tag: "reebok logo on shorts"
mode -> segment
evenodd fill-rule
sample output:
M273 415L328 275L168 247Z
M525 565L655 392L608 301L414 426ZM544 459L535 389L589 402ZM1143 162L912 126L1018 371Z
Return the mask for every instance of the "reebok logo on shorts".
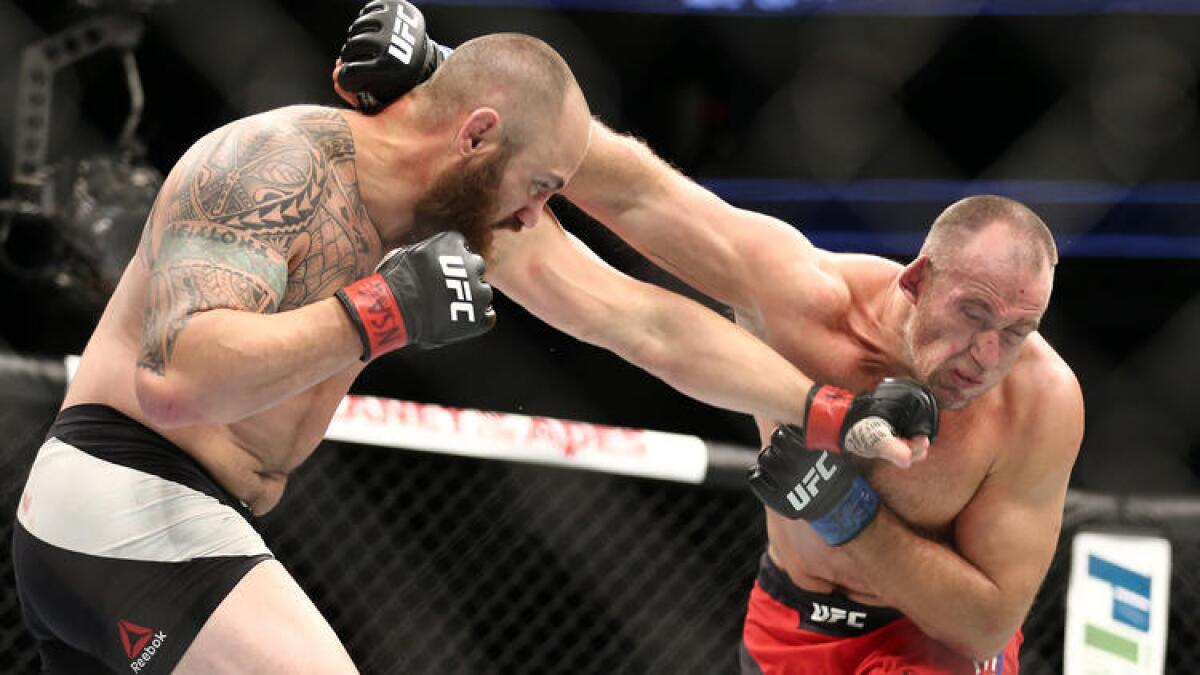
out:
M131 659L130 668L136 674L146 667L167 637L166 633L141 626L123 619L118 621L118 630L127 657Z

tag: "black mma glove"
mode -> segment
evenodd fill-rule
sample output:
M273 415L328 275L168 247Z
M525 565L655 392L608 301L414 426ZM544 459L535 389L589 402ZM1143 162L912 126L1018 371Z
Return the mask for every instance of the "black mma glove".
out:
M394 249L378 265L375 273L338 290L336 294L358 330L364 348L362 360L366 362L385 353L410 344L425 348L433 348L483 334L495 324L495 314L491 307L492 289L482 278L484 259L467 250L463 236L456 232L444 232L411 246Z
M830 546L838 546L849 542L870 524L880 508L878 495L853 466L847 457L804 447L799 429L789 426L780 426L772 434L771 443L760 451L756 464L749 469L747 478L754 493L767 507L789 519L805 519Z
M376 113L423 81L429 78L451 51L428 38L423 15L415 6L404 0L374 0L364 6L351 26L340 54L342 65L336 76L338 87L355 96L357 109L368 114Z
M938 432L938 407L933 395L924 385L907 378L886 378L872 391L856 395L849 391L835 387L814 385L809 391L805 411L804 427L799 440L800 444L812 450L827 450L838 454L847 448L847 436L857 423L869 417L877 417L890 425L892 434L901 438L911 438L918 435L928 435L931 444ZM869 436L849 439L852 449L869 448L878 438Z

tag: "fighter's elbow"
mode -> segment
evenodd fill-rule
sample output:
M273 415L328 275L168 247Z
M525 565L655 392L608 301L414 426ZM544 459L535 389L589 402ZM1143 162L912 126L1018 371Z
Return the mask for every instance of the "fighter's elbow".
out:
M680 369L680 361L672 356L678 353L668 348L661 338L653 335L641 335L629 341L623 357L632 363L666 381L671 382L677 379L675 375Z
M975 662L985 662L1001 653L1007 644L1008 639L996 639L984 641L974 641L974 644L957 650L965 656Z
M963 625L953 634L934 637L965 657L977 662L987 661L1001 652L1012 638L1019 626L1012 626L1006 621L991 617L981 616L978 624L970 627L966 632Z
M154 427L161 429L170 429L197 424L205 421L200 413L200 407L178 377L169 377L145 368L139 368L135 375L135 391L139 405L147 421Z
M594 321L582 322L576 325L572 334L584 341L608 350L630 363L661 378L667 376L675 366L671 357L671 351L667 349L662 338L636 320L629 317L618 319L612 316L604 316Z

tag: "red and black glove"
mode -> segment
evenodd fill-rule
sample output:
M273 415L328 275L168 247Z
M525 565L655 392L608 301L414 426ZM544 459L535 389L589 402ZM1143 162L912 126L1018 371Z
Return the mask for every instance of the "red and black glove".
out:
M932 444L938 432L938 407L931 391L922 384L907 378L886 378L872 391L856 395L850 391L827 385L814 385L808 395L800 444L810 449L842 452L846 447L847 434L859 421L871 417L879 418L890 424L893 434L904 439L926 434Z
M427 36L424 16L415 6L404 0L374 0L365 5L350 27L347 39L340 51L341 65L336 74L336 81L341 90L353 96L355 108L367 114L374 114L431 76L450 53L449 49L438 44Z
M444 232L411 246L394 249L378 265L375 273L335 292L355 325L363 344L362 360L366 362L383 354L410 344L425 348L433 348L484 334L495 324L495 313L491 307L492 289L482 278L485 262L466 248L463 236L456 232Z

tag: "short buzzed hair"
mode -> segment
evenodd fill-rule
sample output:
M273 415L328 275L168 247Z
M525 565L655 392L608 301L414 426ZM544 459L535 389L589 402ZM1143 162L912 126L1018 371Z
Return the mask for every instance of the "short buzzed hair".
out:
M559 118L567 94L578 89L578 84L568 64L555 50L542 40L518 33L496 33L473 39L459 46L423 86L433 103L434 115L449 115L483 106L495 107L508 126L511 141L523 146L539 123Z
M934 221L920 252L935 262L953 255L953 251L961 249L975 234L995 223L1001 223L1009 227L1023 245L1018 250L1030 263L1048 263L1050 267L1057 265L1058 253L1053 235L1040 217L1025 205L1013 199L992 195L976 195L959 200L945 209Z

